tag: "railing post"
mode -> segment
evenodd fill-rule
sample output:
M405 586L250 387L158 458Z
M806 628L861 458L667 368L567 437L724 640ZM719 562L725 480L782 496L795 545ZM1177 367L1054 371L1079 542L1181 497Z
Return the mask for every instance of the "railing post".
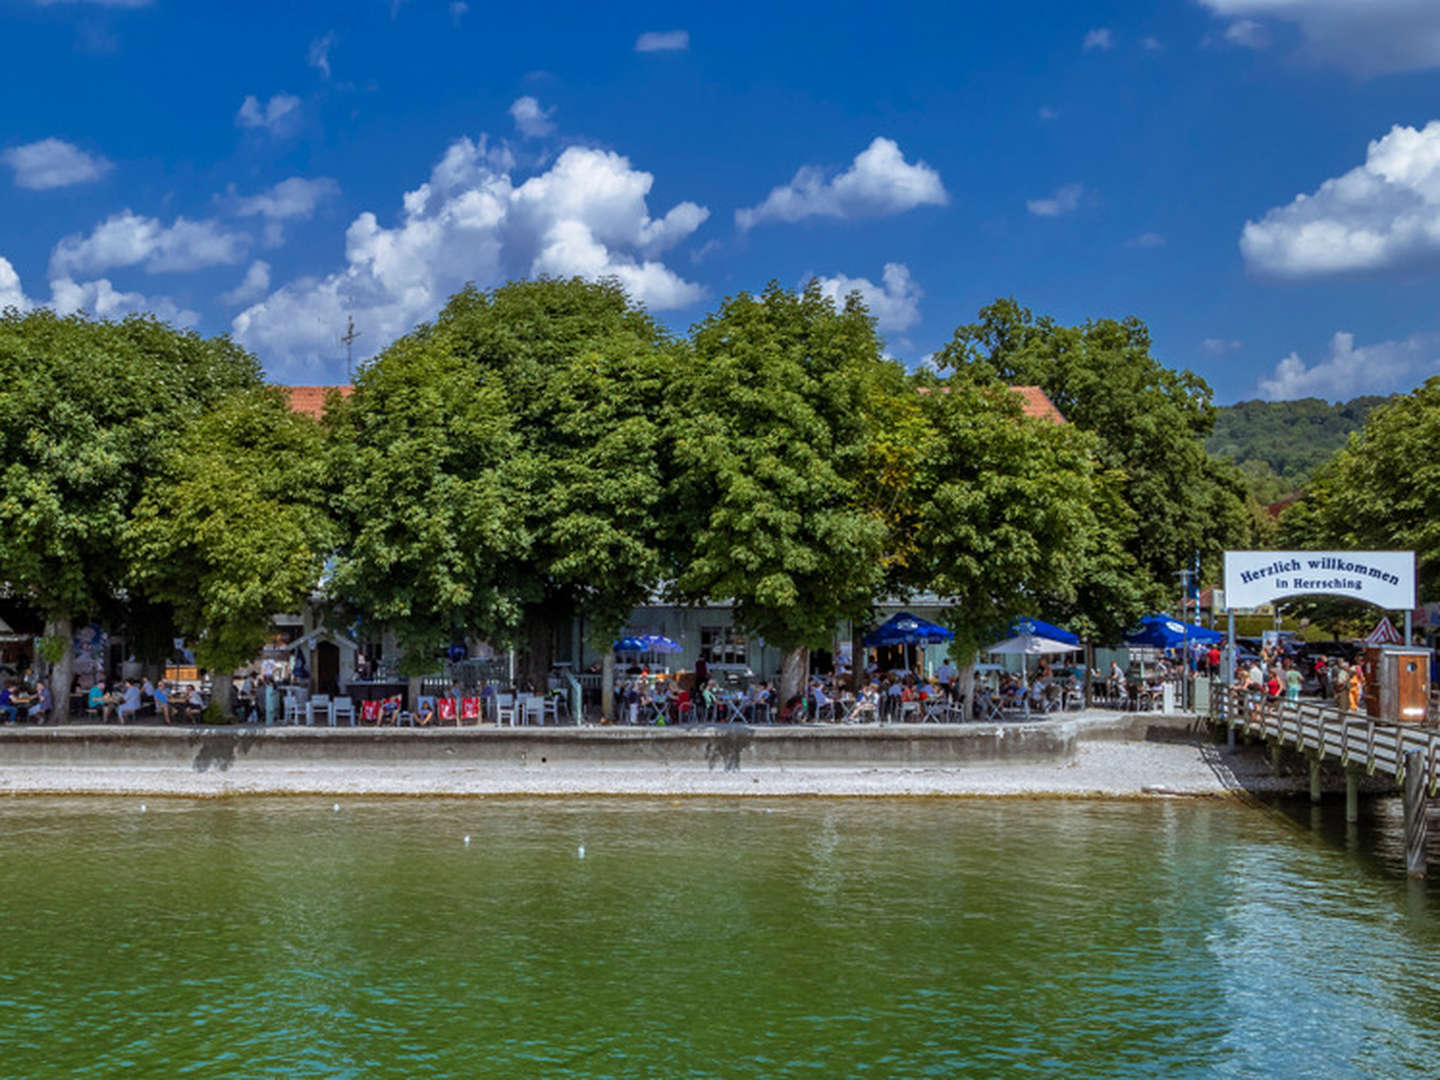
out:
M1422 878L1426 876L1426 852L1427 830L1426 781L1423 752L1416 750L1405 753L1405 771L1403 791L1404 822L1407 874L1413 878Z

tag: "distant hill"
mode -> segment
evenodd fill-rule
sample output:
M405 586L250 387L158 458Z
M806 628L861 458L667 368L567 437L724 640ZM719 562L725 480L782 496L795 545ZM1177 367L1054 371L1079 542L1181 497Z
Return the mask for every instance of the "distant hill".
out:
M1217 408L1215 429L1206 446L1212 454L1234 460L1253 481L1255 495L1263 502L1272 502L1294 492L1345 443L1350 433L1361 428L1372 410L1389 399L1381 396L1364 396L1337 405L1315 398L1276 402L1254 400Z

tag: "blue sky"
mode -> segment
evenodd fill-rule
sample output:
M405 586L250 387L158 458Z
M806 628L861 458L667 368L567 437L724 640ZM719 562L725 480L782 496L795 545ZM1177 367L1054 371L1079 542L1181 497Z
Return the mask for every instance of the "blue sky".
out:
M1065 321L1136 314L1150 325L1160 359L1205 375L1221 401L1406 390L1440 368L1440 3L1423 0L1156 0L1146 3L728 5L712 13L659 4L504 6L446 0L183 4L178 0L0 0L7 50L0 78L11 119L0 136L0 302L116 315L145 309L208 333L231 332L282 382L343 381L345 317L353 312L363 358L435 311L467 279L484 286L532 273L616 274L669 325L682 331L734 291L819 277L836 293L859 287L870 299L892 354L917 364L1001 294Z

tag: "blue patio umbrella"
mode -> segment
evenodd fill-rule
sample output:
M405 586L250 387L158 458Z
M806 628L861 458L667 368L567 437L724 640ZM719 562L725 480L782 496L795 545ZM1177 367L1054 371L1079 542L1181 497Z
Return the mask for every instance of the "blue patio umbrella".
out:
M1195 624L1187 624L1163 614L1156 614L1142 618L1140 629L1126 637L1126 644L1131 646L1170 649L1179 647L1187 642L1218 643L1224 640L1224 634Z
M864 646L873 647L911 645L947 642L953 638L953 633L947 629L906 612L900 612L866 635L863 640Z
M667 654L679 653L683 651L683 646L671 639L662 635L651 634L628 637L619 640L614 643L615 650L622 652L656 653Z
M1019 618L1010 625L1007 636L1012 637L1042 638L1047 640L1075 646L1080 646L1080 639L1070 631L1034 618Z

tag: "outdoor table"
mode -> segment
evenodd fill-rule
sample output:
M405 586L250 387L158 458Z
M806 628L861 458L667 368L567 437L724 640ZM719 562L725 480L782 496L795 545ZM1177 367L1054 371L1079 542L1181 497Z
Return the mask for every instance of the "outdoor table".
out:
M745 720L743 710L744 700L739 694L722 694L719 698L720 703L726 711L725 723L741 722Z

